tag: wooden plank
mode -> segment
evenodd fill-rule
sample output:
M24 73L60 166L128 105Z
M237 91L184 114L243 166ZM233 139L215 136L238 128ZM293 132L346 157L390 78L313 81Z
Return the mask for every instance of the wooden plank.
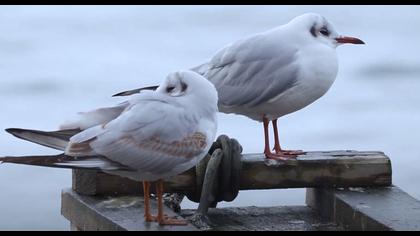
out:
M170 225L161 226L155 222L145 222L144 217L143 198L135 195L127 196L128 195L111 197L105 196L83 196L76 193L70 189L64 189L62 193L61 214L71 222L72 230L89 231L147 231L151 230L156 231L194 231L198 229L190 224L182 226L168 226ZM175 216L181 217L164 205L164 212L169 216ZM151 200L152 214L156 214L157 208L157 204L155 200Z
M67 189L62 191L62 214L70 221L72 229L77 231L92 230L135 231L133 230L156 231L162 231L187 230L196 231L198 229L191 225L185 226L160 226L156 223L147 223L143 222L143 211L142 198L136 195L112 196L87 196L79 195L72 191ZM344 229L331 222L319 219L317 212L306 206L289 206L257 207L249 206L251 207L219 208L221 209L214 208L209 210L208 215L211 225L210 230L217 230L224 231L228 230L243 231L263 231L268 230L285 231L283 230L315 231L319 230L326 231L340 231ZM181 211L180 215L187 219L193 215L195 210L189 209ZM166 213L173 214L170 210L165 209ZM152 210L157 206L153 203Z
M343 228L332 222L320 219L320 218L317 212L306 206L280 206L262 207L249 206L245 207L210 208L207 215L210 222L210 230L217 231L342 231ZM194 214L195 210L190 210L182 210L181 215L186 218L190 217Z
M286 161L267 160L262 154L244 154L242 158L242 165L240 181L240 190L259 189L299 188L314 187L339 187L388 186L392 184L392 172L390 159L383 152L361 152L348 150L344 151L309 152L294 159ZM128 194L133 193L138 194L142 192L141 184L128 179L93 171L88 172L81 170L73 170L73 189L80 194L92 195L99 194ZM177 176L165 180L165 186L166 192L178 192L183 193L190 192L194 192L196 188L196 177L195 168L193 168Z
M396 186L388 187L344 188L325 188L307 189L306 201L307 205L318 211L325 220L329 220L341 225L347 230L377 230L386 231L390 230L401 231L420 231L420 201L414 198Z
M261 161L261 155L244 155L240 189L260 189L283 188L323 187L372 186L389 186L392 182L392 176L391 163L388 157L381 152L332 151L327 152L310 152L286 163L271 160Z

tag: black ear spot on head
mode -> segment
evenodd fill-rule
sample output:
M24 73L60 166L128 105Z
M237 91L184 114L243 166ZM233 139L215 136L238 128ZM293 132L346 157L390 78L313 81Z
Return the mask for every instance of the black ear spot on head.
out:
M188 87L188 85L182 81L181 82L181 92L184 92Z
M172 92L172 90L176 87L172 86L168 86L166 89L167 94L168 93Z
M312 36L317 37L315 24L311 27L310 32L312 35Z

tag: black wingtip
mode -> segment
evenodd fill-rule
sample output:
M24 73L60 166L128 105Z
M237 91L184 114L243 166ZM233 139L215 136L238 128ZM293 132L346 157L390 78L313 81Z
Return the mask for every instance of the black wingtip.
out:
M5 131L13 135L16 133L18 133L22 131L23 131L23 129L17 128L6 128Z
M155 90L160 86L147 86L149 87L144 87L136 89L126 91L122 92L112 95L112 97L123 96L127 96L132 95L138 93L139 93L144 90Z
M112 97L123 96L127 96L131 94L127 94L127 91L123 92L122 92L112 95Z

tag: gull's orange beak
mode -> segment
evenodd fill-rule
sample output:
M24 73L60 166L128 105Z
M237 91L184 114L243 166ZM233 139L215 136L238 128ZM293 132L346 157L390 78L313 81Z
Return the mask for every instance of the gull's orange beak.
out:
M357 38L353 37L344 36L340 36L340 37L335 38L338 43L342 43L345 44L343 43L359 44L366 44L363 41Z

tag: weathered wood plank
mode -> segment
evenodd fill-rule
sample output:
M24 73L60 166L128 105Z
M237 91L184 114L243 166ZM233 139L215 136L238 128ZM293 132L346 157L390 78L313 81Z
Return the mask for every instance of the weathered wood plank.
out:
M118 230L122 231L143 230L147 231L178 230L197 230L194 226L190 225L186 226L160 226L156 223L147 223L143 222L143 212L142 197L134 195L114 196L87 196L79 195L70 190L63 190L62 195L62 213L71 223L72 229L80 231L89 230ZM331 222L322 220L315 211L306 206L289 206L257 207L251 206L248 207L210 209L208 215L211 225L210 230L229 230L242 231L259 230L257 231L274 230L297 230L301 231L332 230L336 231L344 229ZM181 211L181 215L185 218L191 217L195 210L189 209ZM153 200L152 210L157 208ZM166 213L173 214L170 210L166 209Z
M342 231L343 228L332 222L320 219L320 218L317 212L306 206L281 206L263 207L250 206L246 207L211 208L208 212L207 216L210 221L210 230L219 231ZM187 218L193 215L196 210L182 210L181 215Z
M321 216L327 220L335 222L341 225L347 230L377 230L386 231L390 230L401 231L420 231L420 201L414 198L396 186L390 187L347 188L327 188L307 189L306 201L307 205L318 211Z
M244 156L241 177L241 190L248 189L294 188L311 187L328 187L365 186L386 186L392 184L392 173L390 159L381 152L330 151L329 152L310 152L293 160L284 163L276 161L261 161L261 155L248 155Z
M112 197L102 196L82 196L68 189L62 191L61 214L71 222L72 229L76 230L87 231L147 231L151 230L156 231L194 231L198 229L190 224L183 226L174 226L170 225L162 226L155 222L145 222L144 217L143 198L139 196L116 196ZM170 217L178 215L166 206L165 206L164 212ZM151 199L152 214L156 214L157 210L157 202Z
M327 152L309 152L305 155L301 155L294 160L282 161L266 160L262 154L244 154L242 158L242 167L240 181L240 190L255 189L302 188L307 187L339 187L388 186L392 184L392 172L390 159L383 152L334 151L329 151ZM131 180L94 171L88 173L82 170L73 170L73 189L80 194L92 195L97 194L128 194L133 193L138 194L142 192L141 184ZM173 178L165 180L165 188L167 192L194 192L196 187L196 177L195 168L193 168Z

